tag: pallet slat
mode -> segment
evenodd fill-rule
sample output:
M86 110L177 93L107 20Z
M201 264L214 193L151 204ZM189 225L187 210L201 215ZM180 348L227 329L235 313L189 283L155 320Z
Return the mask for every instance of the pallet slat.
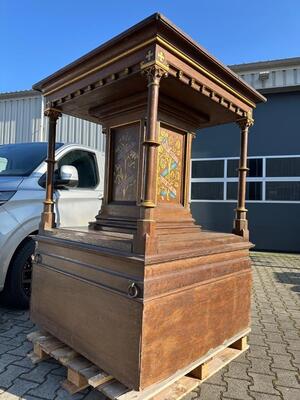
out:
M55 350L62 347L63 345L64 344L57 339L52 337L47 339L46 339L43 341L39 343L39 344L43 351L49 354L54 350Z
M185 376L184 376L162 391L158 394L154 396L151 400L179 400L196 388L199 384L199 380L191 377Z
M78 356L78 353L73 350L69 347L65 345L63 345L63 347L57 349L51 352L51 356L61 363L61 364L65 366L70 360Z
M93 376L88 379L88 383L93 387L95 388L105 383L114 379L113 376L112 376L108 374L103 371L102 371L97 374L98 375Z
M74 384L68 380L67 379L63 381L61 386L66 390L67 390L68 393L72 395L77 393L89 386L88 385L83 387L79 387Z
M111 400L116 400L118 399L124 394L131 391L130 389L118 381L114 380L106 384L102 385L98 388L97 389Z
M167 379L141 391L137 391L131 390L113 377L93 364L88 360L63 343L46 332L40 331L30 333L27 337L34 345L34 351L28 354L33 363L39 362L46 358L52 357L58 361L67 368L67 379L62 383L62 387L66 389L70 394L74 394L90 386L96 389L112 400L179 400L195 388L249 348L247 341L247 336L250 330L241 333L207 354L187 367L178 371Z
M90 367L93 365L93 364L85 358L77 354L78 355L74 358L70 359L70 360L65 362L65 366L77 372L81 372L79 371Z
M113 400L152 400L153 397L172 384L182 377L188 374L200 365L208 361L228 347L233 345L239 340L243 337L248 335L251 329L247 329L229 340L222 345L210 352L205 356L196 361L186 368L178 371L176 373L165 380L146 389L142 391L136 391L132 390L122 394ZM244 350L238 354L241 354ZM202 380L199 384L203 381Z
M209 378L241 354L241 351L233 348L225 348L218 354L189 373L189 376L199 379L201 383ZM244 350L243 351L247 350L247 348Z
M100 372L99 368L94 365L90 366L92 367L83 368L85 369L80 370L80 372L88 381L91 378L96 377Z
M45 335L45 333L41 331L35 331L33 332L32 332L27 335L27 339L32 342L33 342L38 338L44 335Z

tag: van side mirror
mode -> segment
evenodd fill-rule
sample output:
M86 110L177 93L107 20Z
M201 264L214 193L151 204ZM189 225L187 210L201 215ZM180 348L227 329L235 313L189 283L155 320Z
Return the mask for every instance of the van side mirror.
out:
M54 188L59 189L61 189L69 187L74 187L78 186L79 181L78 174L76 167L69 165L65 165L60 168L60 170L56 170L54 174ZM45 188L46 186L46 173L45 172L40 178L38 182L41 187Z
M71 187L77 187L79 182L78 173L77 168L71 165L63 165L58 172L58 177L56 174L54 181L54 187L60 189L58 188Z

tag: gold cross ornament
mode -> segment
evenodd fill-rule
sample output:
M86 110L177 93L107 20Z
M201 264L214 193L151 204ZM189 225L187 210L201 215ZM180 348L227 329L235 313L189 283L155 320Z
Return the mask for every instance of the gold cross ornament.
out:
M161 63L163 63L165 60L165 56L163 52L161 50L158 54L158 58Z

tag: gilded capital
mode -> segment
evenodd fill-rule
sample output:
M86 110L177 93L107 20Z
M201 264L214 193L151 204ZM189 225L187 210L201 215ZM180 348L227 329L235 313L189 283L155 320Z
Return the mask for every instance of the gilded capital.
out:
M142 74L146 76L148 81L148 85L159 85L160 81L162 77L166 77L168 76L168 72L164 69L154 64L155 65L149 66L149 67L142 70Z
M62 114L60 110L50 107L49 107L44 110L44 115L48 117L51 121L52 120L56 121Z
M244 130L250 128L254 123L254 119L250 115L245 118L241 119L240 119L236 121L239 126L240 126L241 130Z

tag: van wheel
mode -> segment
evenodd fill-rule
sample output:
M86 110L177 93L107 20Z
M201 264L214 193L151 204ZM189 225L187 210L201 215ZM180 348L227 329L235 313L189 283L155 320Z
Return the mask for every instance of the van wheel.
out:
M35 243L33 239L28 238L15 253L11 261L6 280L4 289L1 295L3 302L7 305L22 309L28 308L30 299L31 289L32 267L33 256L35 248Z

